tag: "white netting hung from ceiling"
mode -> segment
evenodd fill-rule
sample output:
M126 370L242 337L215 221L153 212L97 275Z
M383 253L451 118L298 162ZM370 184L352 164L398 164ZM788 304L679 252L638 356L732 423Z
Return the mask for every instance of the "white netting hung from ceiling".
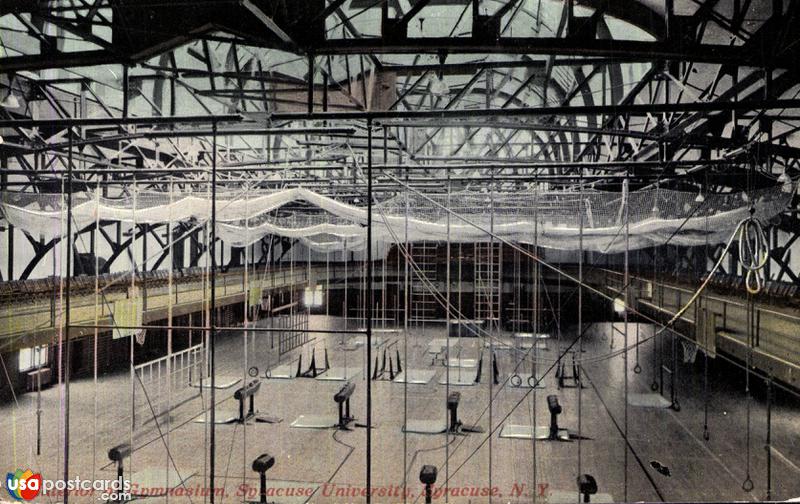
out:
M757 219L767 221L787 209L795 190L793 182L743 193L706 194L703 200L694 193L657 188L625 193L615 193L592 190L576 191L532 190L493 193L461 192L446 194L403 194L373 205L373 237L376 244L398 241L443 241L448 235L447 217L450 213L449 235L452 242L475 242L489 240L489 231L507 240L566 250L584 249L607 252L635 249L660 244L668 240L674 245L696 245L725 242L740 221L748 216L752 205ZM304 243L320 251L357 250L366 245L367 211L365 207L342 202L301 187L257 193L217 193L217 235L230 245L245 246L271 234L302 239ZM83 192L72 195L73 229L81 229L99 220L143 224L186 221L202 223L210 219L211 201L208 195L196 193L139 192L119 198L106 198ZM21 230L48 239L64 235L65 200L62 194L3 192L2 197L3 218ZM288 211L280 208L295 201L310 204L308 209ZM628 237L626 241L625 203L628 207Z

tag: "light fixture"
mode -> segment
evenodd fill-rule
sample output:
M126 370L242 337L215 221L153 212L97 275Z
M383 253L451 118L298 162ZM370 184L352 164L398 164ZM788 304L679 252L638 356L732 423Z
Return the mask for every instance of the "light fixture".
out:
M705 198L702 192L699 192L694 201L697 203L703 203L705 200Z
M615 298L613 301L613 308L614 312L618 314L622 314L626 311L626 307L625 302L622 298Z
M791 178L788 176L786 172L784 172L779 176L778 181L778 182L783 184L791 182Z

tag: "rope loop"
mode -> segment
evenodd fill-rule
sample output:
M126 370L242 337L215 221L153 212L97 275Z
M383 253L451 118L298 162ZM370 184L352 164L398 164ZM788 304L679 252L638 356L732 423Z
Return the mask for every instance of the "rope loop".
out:
M751 208L751 216L742 222L739 227L738 249L739 253L738 261L745 272L745 286L748 292L753 295L760 293L764 286L764 281L763 269L769 260L769 245L762 225L753 215L755 210Z

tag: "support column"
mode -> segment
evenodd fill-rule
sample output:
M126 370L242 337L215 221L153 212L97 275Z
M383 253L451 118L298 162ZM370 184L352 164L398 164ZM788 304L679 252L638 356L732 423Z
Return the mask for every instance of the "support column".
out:
M374 291L372 283L373 274L372 253L372 201L373 197L372 190L372 158L373 126L372 119L367 119L367 150L367 241L366 250L367 272L367 284L369 288L368 300L369 306L366 314L367 362L367 377L372 376L372 307L374 303ZM371 388L372 380L367 379L367 403L366 422L367 426L366 441L366 503L371 504L371 444L372 422L372 392Z

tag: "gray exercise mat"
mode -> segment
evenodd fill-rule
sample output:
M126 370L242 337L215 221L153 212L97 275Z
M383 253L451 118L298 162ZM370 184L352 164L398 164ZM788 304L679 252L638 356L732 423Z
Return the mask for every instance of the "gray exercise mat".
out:
M268 371L267 377L273 379L290 379L295 378L296 374L296 364L284 364L276 367Z
M460 348L459 340L455 339L439 338L434 338L428 343L427 348L427 353L438 354L444 352L448 344L451 349Z
M537 426L514 424L504 424L499 435L500 438L517 439L524 439L531 440L535 434L535 439L540 440L544 440L549 439L550 433L549 427L545 426ZM569 441L569 431L566 429L559 429L557 435L560 440Z
M213 389L220 390L231 388L241 382L242 378L228 377L222 376L218 376L215 381ZM200 383L192 384L193 387L200 388L204 388L208 389L211 388L211 381L210 377L201 379Z
M579 502L583 502L583 499L577 490L548 490L547 494L545 497L547 504L574 504ZM598 493L591 496L591 503L611 503L615 502L613 497L611 494L603 493Z
M478 363L478 359L470 358L466 358L450 357L449 361L447 361L448 366L452 368L473 368L477 367Z
M362 347L366 345L366 335L358 335L350 339L347 344L359 347ZM381 346L386 342L384 337L373 334L371 338L372 346L377 347Z
M462 371L460 374L454 370L451 370L449 377L449 386L472 386L476 385L475 378L475 374L472 372L466 372ZM448 385L448 377L447 373L443 373L440 377L438 383L441 385Z
M326 429L335 427L339 421L338 416L332 415L299 415L290 425L290 427L297 428Z
M484 320L466 320L450 319L449 336L454 337L460 336L465 337L474 337L482 335L482 331L484 326Z
M224 425L236 423L239 421L239 414L229 412L219 411L215 413L214 425ZM246 422L249 424L254 422L269 423L278 423L282 422L282 418L269 415L262 415L258 410L252 415L246 418ZM201 423L203 424L210 423L210 415L207 417L204 415L193 420L193 423Z
M518 341L508 342L503 341L491 343L487 341L483 344L485 348L492 348L496 351L529 351L534 345L533 340L522 340ZM537 350L548 351L549 347L546 340L536 340L535 342Z
M177 488L183 485L197 473L188 469L180 471L180 476L171 466L168 474L164 467L146 467L137 471L130 475L129 479L135 490L132 489L131 495L135 496L160 497L166 495L169 490Z
M234 413L221 411L215 411L215 416L213 424L217 425L222 425L231 424L237 422L239 418L238 412ZM193 420L193 423L203 423L201 424L211 423L210 413L209 415L203 415Z
M407 369L400 372L393 381L395 383L403 383L423 385L428 383L436 376L436 370L422 369Z
M408 420L403 428L403 431L408 433L427 434L438 434L445 433L447 430L448 424L446 419L438 420L415 420Z
M485 348L491 348L496 352L511 352L513 356L520 356L524 353L531 354L530 349L533 348L533 341L517 341L509 342L508 344L495 342L494 345L490 345L488 341L484 345ZM536 347L541 350L546 350L546 344L543 348L539 343L545 343L542 341L537 341ZM517 352L516 354L512 353Z
M512 334L512 338L525 339L548 339L551 337L549 333L542 333L522 332L516 332Z
M628 404L635 407L654 408L667 408L671 406L671 402L658 393L632 393L628 395Z
M484 341L484 348L491 348L496 351L508 351L516 349L515 342L505 339L496 339L492 340L488 340Z
M372 331L373 335L377 334L392 335L396 335L402 332L402 329L398 328L372 328Z
M326 371L315 378L315 379L323 381L347 381L361 374L361 367L331 367Z

